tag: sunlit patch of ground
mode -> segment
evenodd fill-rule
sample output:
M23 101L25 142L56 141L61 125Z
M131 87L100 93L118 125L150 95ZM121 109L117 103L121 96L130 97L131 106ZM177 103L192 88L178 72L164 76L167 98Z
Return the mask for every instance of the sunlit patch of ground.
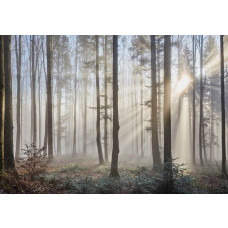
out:
M141 160L138 158L130 162L130 158L122 158L119 163L119 169L120 179L114 179L109 177L110 169L110 162L100 167L96 158L85 158L77 156L78 157L62 157L56 158L50 163L46 172L37 177L33 181L25 179L23 175L19 170L19 178L16 178L9 174L0 176L0 193L71 193L75 194L110 193L127 194L125 193L135 194L140 193L144 194L153 193L165 193L162 169L157 171L153 171L151 161L148 159ZM198 167L195 167L191 169L184 170L184 168L179 166L174 169L173 193L228 193L228 184L226 179L222 177L218 169L212 166L211 167L207 166L202 168Z

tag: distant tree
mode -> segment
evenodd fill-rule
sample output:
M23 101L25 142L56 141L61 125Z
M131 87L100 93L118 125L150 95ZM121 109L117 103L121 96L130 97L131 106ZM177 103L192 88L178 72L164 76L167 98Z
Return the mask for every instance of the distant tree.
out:
M118 106L118 37L119 36L115 35L113 37L113 149L112 154L111 169L110 176L115 178L119 177L118 169L118 165L119 145L119 141L118 136L119 128Z
M99 36L96 35L95 37L96 45L96 87L97 105L97 120L96 124L97 136L96 140L97 142L98 155L99 159L99 163L100 165L104 164L104 161L102 151L100 135L100 91L99 74Z
M203 136L203 36L200 36L199 40L200 54L200 111L199 116L200 114L199 122L200 120L199 127L199 147L200 163L202 166L204 165L203 162L202 152L203 144L202 140Z
M157 85L156 62L156 45L155 36L153 35L150 36L151 42L151 104L152 102L151 109L151 119L152 139L152 148L153 164L153 168L154 168L158 167L161 163L160 153L159 148L158 136L157 125L158 127L157 120Z
M15 50L16 56L17 74L17 105L16 122L17 126L16 137L16 145L15 158L17 159L19 158L20 150L20 146L21 128L21 121L20 123L21 117L21 99L20 101L21 95L21 57L22 53L21 42L21 34L18 39L16 35L15 38Z
M0 171L3 172L4 172L4 164L5 166L4 159L4 131L5 107L5 83L4 64L4 36L0 36Z
M53 46L52 48L53 42L53 38L51 35L47 35L46 37L47 55L47 130L48 152L48 158L53 158L53 138L52 119L52 73L53 55Z
M171 36L169 35L165 35L164 38L164 171L165 175L166 187L168 192L172 191L172 165L171 144Z
M34 65L36 65L35 61L36 63L35 54L36 56L35 50L36 40L35 42L35 37L34 34L31 38L31 77L32 75L31 80L32 84L31 89L31 114L32 114L31 118L32 122L31 121L32 133L32 144L33 142L35 146L37 142L37 120L36 103L36 66Z
M108 162L108 104L107 87L108 78L107 73L107 54L108 56L107 49L107 44L108 40L107 36L105 36L104 53L104 87L105 91L104 98L104 146L105 162Z
M193 123L192 121L193 127L193 131L192 129L193 136L192 134L193 138L193 146L192 144L193 151L192 160L193 158L192 163L194 164L196 163L195 150L195 124L196 120L195 115L195 71L196 55L196 50L195 37L193 34L192 39L192 46L193 62L193 69L192 73L193 77L193 84L192 95L193 93L192 100L192 109L193 107L192 117Z
M76 145L77 139L77 84L78 80L77 75L78 63L78 38L76 38L75 55L75 70L74 87L75 92L74 95L74 125L73 142L73 156L77 155L76 154L76 147L77 143Z
M222 128L222 174L226 176L227 178L226 165L226 146L225 141L226 137L225 126L225 99L224 82L224 46L223 35L220 35L220 51L221 71L221 110Z
M6 169L15 169L14 155L13 150L13 120L12 99L12 84L11 63L11 37L10 35L6 35L5 37L4 35L4 60L5 80L5 119L4 140L4 151L5 165Z

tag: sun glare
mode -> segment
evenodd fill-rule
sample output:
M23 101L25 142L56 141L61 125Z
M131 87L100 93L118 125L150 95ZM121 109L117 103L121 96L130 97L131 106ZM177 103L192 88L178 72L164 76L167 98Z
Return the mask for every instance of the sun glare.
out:
M175 91L177 94L181 94L183 92L188 88L192 81L191 78L187 75L183 75L181 79L177 82L176 86Z

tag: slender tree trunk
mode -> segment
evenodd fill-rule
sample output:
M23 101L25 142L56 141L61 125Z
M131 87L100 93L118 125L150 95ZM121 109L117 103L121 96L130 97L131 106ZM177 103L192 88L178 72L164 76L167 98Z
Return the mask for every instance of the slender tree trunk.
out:
M212 85L213 87L212 79L213 77L211 76L210 88L211 98L211 120L210 135L210 162L212 162L212 155L214 159L214 105L213 98L214 100L213 91Z
M75 71L74 88L74 127L73 144L73 156L77 155L76 154L76 147L77 143L76 145L77 139L77 129L76 131L77 127L77 72L78 58L78 41L76 41L77 43L76 43L75 64Z
M88 69L86 68L84 76L83 88L84 90L84 107L83 124L83 151L85 157L87 154L87 91L88 75Z
M39 87L39 93L38 97L39 96L38 100L39 108L39 148L41 145L41 124L42 120L41 111L41 84L40 82L41 78L41 74L39 62L38 63L38 79L39 79L38 81L39 85L38 83Z
M119 145L119 141L118 136L119 128L118 107L118 37L119 36L115 35L113 37L113 147L112 156L111 169L110 176L115 178L119 177L118 169L118 165Z
M95 37L96 43L96 88L97 106L97 120L96 125L97 135L97 139L96 137L98 151L99 163L100 165L104 164L104 161L102 151L100 135L100 92L99 75L99 36L96 35Z
M164 169L167 192L171 192L172 190L172 166L171 145L171 36L169 35L165 35L164 38Z
M144 141L143 137L144 139L143 134L144 129L143 122L143 106L144 108L143 103L143 79L142 64L142 49L141 51L141 61L140 65L141 63L140 69L141 67L140 72L141 70L140 74L141 72L140 85L140 94L141 110L141 114L140 118L141 124L141 157L144 157Z
M104 56L105 60L104 65L104 86L105 94L104 101L105 111L104 128L104 146L105 158L105 162L108 162L108 116L107 97L107 36L105 36L105 45Z
M31 99L32 105L32 109L33 119L32 117L33 123L33 142L35 146L37 142L37 131L36 110L36 79L35 62L35 36L32 36L32 101Z
M202 70L203 66L203 36L201 36L200 39L200 119L199 128L200 126L199 133L199 151L200 159L200 163L203 167L204 163L203 165L202 148L202 142L203 126L203 84L202 80L203 76Z
M192 45L193 53L193 80L194 78L193 85L193 89L192 91L193 95L192 97L193 101L192 99L193 109L192 117L193 123L193 149L192 162L194 166L196 164L195 151L195 66L196 58L195 49L196 51L195 44L195 37L193 34L192 41L193 47Z
M60 156L61 154L61 98L62 92L61 94L62 88L61 90L62 84L62 82L60 74L60 52L59 43L58 45L58 51L57 68L57 156Z
M225 99L224 82L224 46L223 35L220 35L220 50L221 68L221 110L222 128L222 164L222 174L226 176L227 176L226 169L226 150L225 137L226 139L225 130Z
M158 137L157 126L157 83L156 76L157 78L156 71L156 47L155 36L153 35L150 36L151 42L151 105L151 119L152 139L152 151L153 163L153 167L154 169L159 166L160 166L161 162L159 147Z
M47 51L47 108L48 116L47 114L48 128L48 158L53 158L53 135L52 130L53 132L52 125L52 62L53 56L52 41L52 37L51 35L47 35L46 37Z
M21 100L20 102L21 94L21 36L19 36L19 46L18 48L17 40L17 36L15 36L15 50L16 54L17 72L17 106L16 121L17 125L16 140L16 145L15 158L17 159L19 158L20 150L20 146L21 128L21 121L20 123L21 117L21 112L20 114L21 108Z
M4 140L5 148L4 146L5 167L8 169L15 169L14 155L13 152L13 120L12 99L12 84L11 63L11 37L11 35L4 36L4 55L5 75L5 119Z
M161 148L162 145L162 125L161 121L162 117L161 112L162 108L161 95L161 82L160 65L160 36L158 39L157 56L157 64L158 80L158 86L157 84L158 90L158 120L159 142Z
M3 174L5 168L4 155L4 128L5 110L5 82L4 63L4 36L0 36L0 170Z

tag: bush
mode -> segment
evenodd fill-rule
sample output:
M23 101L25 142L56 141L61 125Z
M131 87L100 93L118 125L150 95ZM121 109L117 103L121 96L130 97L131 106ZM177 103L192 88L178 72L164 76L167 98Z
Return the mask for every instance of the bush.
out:
M17 162L20 168L22 169L24 176L30 180L34 180L34 177L39 175L45 172L47 169L49 161L46 157L43 156L44 148L45 147L39 148L38 148L33 144L29 145L25 144L26 149L22 149L23 152L23 156L18 159Z

